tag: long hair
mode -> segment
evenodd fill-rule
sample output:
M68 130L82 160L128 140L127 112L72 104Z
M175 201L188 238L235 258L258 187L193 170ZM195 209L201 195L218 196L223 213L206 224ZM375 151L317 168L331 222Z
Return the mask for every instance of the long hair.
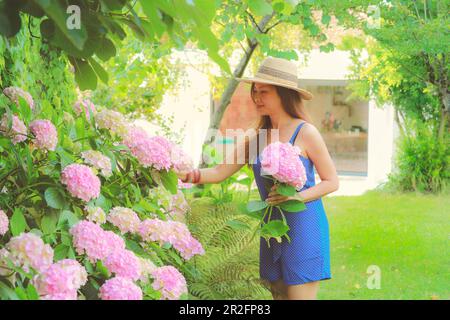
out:
M311 118L307 112L300 94L295 90L275 85L273 85L275 88L277 93L280 98L282 107L284 111L292 117L297 119L301 119L307 122L312 123ZM269 116L263 114L255 123L253 127L256 131L256 135L259 136L260 129L272 129L272 124ZM245 145L245 155L246 163L249 164L249 141L247 138ZM253 101L256 105L254 90L255 85L254 81L251 85L250 93ZM259 151L259 139L257 139L257 147Z

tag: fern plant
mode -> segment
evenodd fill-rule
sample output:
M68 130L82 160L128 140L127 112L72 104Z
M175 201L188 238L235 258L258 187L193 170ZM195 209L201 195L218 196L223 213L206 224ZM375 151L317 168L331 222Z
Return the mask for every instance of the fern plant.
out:
M244 192L235 192L232 202L217 203L214 198L207 197L191 199L191 211L187 217L188 222L193 235L201 242L205 249L205 255L193 258L191 262L199 274L195 277L188 276L190 299L204 299L208 300L225 299L241 300L250 299L271 299L270 293L259 278L259 240L256 236L252 241L252 234L251 229L255 228L258 222L244 213L241 208L241 204L247 202L248 194Z

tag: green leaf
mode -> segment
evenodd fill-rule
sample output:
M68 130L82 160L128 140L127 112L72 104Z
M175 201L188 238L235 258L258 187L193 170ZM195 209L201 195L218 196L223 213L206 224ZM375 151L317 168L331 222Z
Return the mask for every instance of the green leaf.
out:
M252 228L247 224L244 222L237 220L230 220L225 223L234 229L237 230L247 230Z
M267 1L263 0L248 0L248 5L250 9L250 11L259 16L263 16L268 15L272 13L272 7Z
M19 298L14 290L7 285L0 279L0 297L2 297L2 300L7 300L5 299L14 300L19 300Z
M289 232L289 226L285 224L282 220L273 220L261 227L261 235L264 237L281 237L286 234L288 230Z
M302 202L298 200L289 200L280 204L281 209L288 212L297 212L302 211L306 209L306 205Z
M10 221L11 232L13 236L16 236L25 231L27 224L24 216L21 209L16 207Z
M163 170L160 173L161 180L163 184L163 186L173 194L177 194L178 178L177 174L172 170L167 171Z
M78 217L72 212L68 210L63 210L60 215L59 218L58 224L58 228L60 228L65 224L63 223L67 222L69 227L71 227L79 221Z
M66 202L64 196L64 195L60 190L60 189L54 187L50 187L48 188L47 188L44 194L45 199L48 206L52 208L59 209L63 209L65 206Z
M16 287L15 289L15 293L16 293L20 300L28 300L27 294L24 288L20 287Z
M256 200L254 201L250 201L247 205L247 211L250 212L254 212L259 211L267 207L269 205L264 201L260 200Z
M286 196L292 196L296 194L296 191L295 187L285 184L280 184L279 186L278 184L276 191L280 194Z
M27 287L27 295L29 300L39 300L39 295L35 287L34 287L30 282Z
M81 90L95 90L97 86L97 78L96 74L92 68L89 63L83 60L71 57L70 60L75 69L75 79L79 86Z
M96 51L95 53L101 60L106 61L115 56L116 54L116 49L113 42L109 39L107 38L102 38L100 41L100 45Z
M58 220L58 216L53 212L48 212L42 217L41 222L41 230L42 230L44 234L51 234L55 232L56 230Z
M58 261L67 258L67 257L70 247L64 244L58 244L54 249L54 257L55 261Z
M103 83L108 84L109 77L108 74L104 68L96 61L92 58L89 58L88 60L91 66L97 75ZM89 110L91 111L90 108ZM92 117L91 118L92 120Z

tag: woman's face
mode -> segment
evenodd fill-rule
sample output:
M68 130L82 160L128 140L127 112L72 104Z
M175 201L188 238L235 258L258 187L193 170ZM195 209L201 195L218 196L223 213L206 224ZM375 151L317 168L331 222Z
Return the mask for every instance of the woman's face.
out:
M282 109L281 100L277 93L276 88L272 85L260 83L255 83L253 91L253 95L257 110L259 116L270 115L278 112Z

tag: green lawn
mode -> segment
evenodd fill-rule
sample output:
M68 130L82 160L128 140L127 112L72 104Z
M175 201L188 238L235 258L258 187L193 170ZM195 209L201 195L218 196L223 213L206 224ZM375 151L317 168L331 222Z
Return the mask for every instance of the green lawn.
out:
M381 192L371 191L361 196L343 197L326 197L324 202L330 226L330 235L332 280L322 281L318 299L450 299L450 262L449 243L450 227L449 223L450 213L450 197L429 195L401 194L394 195ZM381 271L381 289L367 289L367 268L371 265L377 265Z

